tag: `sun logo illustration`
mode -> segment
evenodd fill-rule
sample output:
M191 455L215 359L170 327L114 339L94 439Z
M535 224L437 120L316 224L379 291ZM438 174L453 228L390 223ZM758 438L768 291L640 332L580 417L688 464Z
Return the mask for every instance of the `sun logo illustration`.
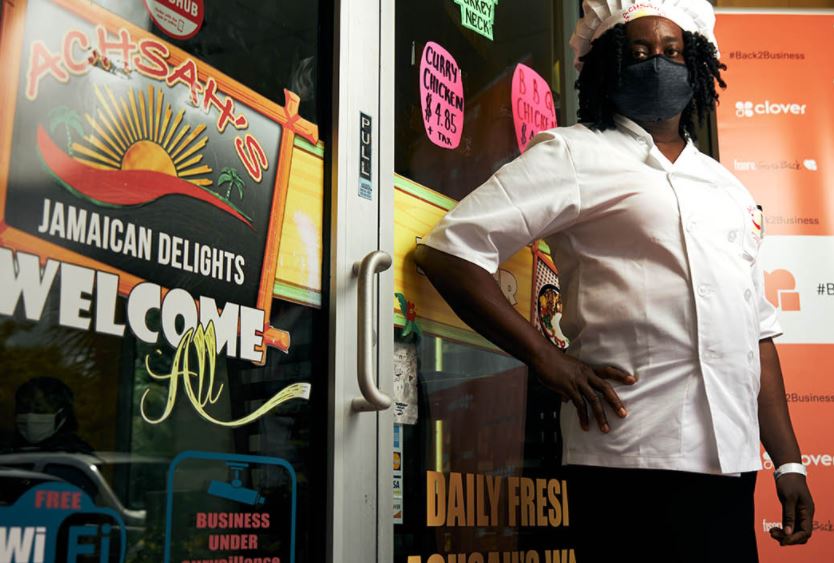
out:
M84 114L90 133L85 135L82 121L78 113L65 106L55 107L48 115L50 133L57 134L62 128L67 135L64 151L42 126L38 126L37 142L43 164L60 184L76 195L98 205L113 207L125 207L147 205L167 196L178 195L207 203L252 227L252 220L230 198L244 199L246 184L234 167L222 167L215 186L211 176L213 169L202 160L209 140L204 123L193 127L184 121L185 108L175 113L162 91L149 85L146 92L132 88L118 99L109 87L94 85L94 94L99 104L94 115ZM226 183L225 195L219 192Z
M201 124L193 129L182 120L186 110L182 109L174 116L171 104L164 101L164 92L149 86L146 94L141 91L136 94L134 89L129 90L128 96L117 100L109 87L104 85L104 93L96 84L94 91L100 106L95 117L85 113L85 120L95 133L84 137L84 144L75 142L71 146L74 158L97 168L112 170L141 170L154 171L184 179L198 186L208 186L212 184L212 180L203 176L212 172L210 167L201 163L204 155L198 152L208 144L208 137L204 134L206 126Z

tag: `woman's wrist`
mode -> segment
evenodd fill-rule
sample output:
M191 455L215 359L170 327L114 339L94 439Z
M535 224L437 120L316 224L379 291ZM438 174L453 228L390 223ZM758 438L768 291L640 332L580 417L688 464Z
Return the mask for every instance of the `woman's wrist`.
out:
M537 375L547 371L548 368L560 360L563 353L555 346L543 337L537 342L532 351L528 365Z
M774 472L774 479L777 480L784 475L789 474L799 474L807 477L807 470L803 463L790 462L779 465Z

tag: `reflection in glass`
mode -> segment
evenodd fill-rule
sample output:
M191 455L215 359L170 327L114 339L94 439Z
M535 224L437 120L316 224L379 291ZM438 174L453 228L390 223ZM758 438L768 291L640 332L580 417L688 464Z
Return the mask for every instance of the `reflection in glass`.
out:
M316 97L319 59L319 2L313 2L240 0L233 3L204 1L205 17L199 33L190 39L180 40L167 35L151 19L143 1L127 2L120 0L97 0L96 3L141 28L146 29L203 61L276 103L284 104L284 88L290 89L301 97L300 115L315 123L319 121L319 103Z
M401 425L402 442L397 461L402 467L402 480L393 484L403 495L395 501L395 562L417 554L425 562L433 553L442 555L502 553L536 549L542 559L544 551L571 546L565 527L528 525L528 513L515 508L516 521L511 520L512 507L508 503L509 483L548 483L560 479L561 445L558 422L560 398L540 385L521 363L492 349L456 343L427 331L445 332L433 319L426 319L422 337L400 338L417 347L417 423ZM395 45L395 173L454 200L462 199L506 163L517 157L530 138L542 129L513 118L523 113L512 101L530 87L530 101L553 107L558 123L562 123L560 79L564 39L561 32L562 3L545 0L523 0L493 3L494 21L490 33L475 31L462 20L469 6L491 4L452 1L396 2ZM457 66L462 80L465 107L460 144L451 150L432 143L424 120L426 100L421 96L423 55L447 52L456 63L448 73L448 83L455 84ZM485 520L467 512L464 522L455 520L457 497L467 508L485 506L486 487L500 479L503 493L494 513ZM557 330L561 303L547 293L540 302L542 319L552 329L550 336L556 343L564 338ZM417 305L420 312L441 306L429 301L440 297L429 291ZM412 228L421 237L427 224L400 226L401 230ZM425 284L425 280L411 277L406 284ZM399 209L408 222L412 209ZM409 193L424 192L411 187Z
M326 396L316 385L309 401L291 401L253 423L236 429L217 427L200 418L186 401L179 400L171 416L160 424L150 424L142 417L142 396L148 391L146 411L157 413L167 394L166 384L148 377L144 361L163 374L173 360L173 351L159 352L128 335L122 339L56 327L58 295L50 295L40 323L11 318L0 323L0 363L5 371L0 401L0 435L0 506L10 506L34 485L47 482L68 483L82 490L98 506L114 510L127 527L127 562L158 562L163 559L166 521L167 478L172 459L184 451L216 452L220 455L247 455L262 459L283 459L293 471L299 500L296 509L296 562L318 560L323 532L319 507L323 498L325 444L323 410ZM264 368L240 360L218 359L216 385L228 390L211 410L219 418L231 419L292 383L314 381L324 368L324 355L315 353L322 338L321 311L276 301L273 311L275 321L293 327L293 346L288 354L272 350ZM272 510L291 510L286 497L286 472L251 463L236 473L248 486L235 486L235 469L222 462L193 464L178 491L194 490L194 504L209 498L232 503L224 512L252 499L240 495L258 490L255 506L267 499ZM181 555L198 552L209 558L206 533L198 543L187 531L195 527L187 494L178 504L180 514L192 516L173 541L173 548ZM278 543L271 547L261 538L263 550L275 549L289 543L288 515L275 518L275 533L262 536ZM159 329L159 316L147 318L151 329ZM43 419L32 419L28 414L42 415Z
M473 553L502 552L529 549L554 549L565 543L566 531L562 528L522 527L522 512L516 508L517 522L510 522L506 483L508 478L555 479L560 478L561 442L558 428L559 396L541 386L520 362L501 353L456 343L428 334L418 341L418 419L416 425L403 425L402 467L403 523L395 525L395 561L403 560L409 555L421 555L425 561L433 553ZM488 480L501 477L504 489L495 516L485 507L490 523L465 522L461 526L451 519L447 509L444 519L437 521L432 513L435 501L450 503L450 480L453 473L461 474L466 503L476 503L479 494L485 506ZM431 478L445 479L446 495L432 499L427 486Z
M558 2L518 0L498 4L495 9L494 40L460 26L461 10L458 4L450 0L433 2L397 2L395 38L395 172L458 201L488 178L499 167L519 155L511 103L511 84L516 65L522 62L555 85L559 64L555 56L554 11L559 9ZM420 94L420 56L429 41L440 44L451 53L461 70L465 103L465 116L460 144L454 151L441 148L429 141L423 123ZM556 108L559 108L559 93L553 88L552 94Z

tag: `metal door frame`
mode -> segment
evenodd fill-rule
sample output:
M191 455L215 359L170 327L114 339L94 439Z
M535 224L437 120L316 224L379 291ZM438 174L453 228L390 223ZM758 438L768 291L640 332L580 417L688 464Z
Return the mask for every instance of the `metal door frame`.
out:
M357 350L359 343L357 321L358 280L353 266L370 253L379 250L393 256L393 2L389 0L335 0L334 7L333 100L333 127L330 150L331 176L329 299L328 427L327 562L354 563L390 562L393 557L392 494L392 464L390 452L393 438L393 420L391 409L375 412L358 412L351 403L361 394L357 380ZM376 367L376 382L381 392L390 396L392 389L393 349L393 270L378 273L373 296L372 320L376 344L373 357ZM372 121L371 163L372 193L370 200L360 196L360 114L369 115ZM390 92L382 104L381 92Z

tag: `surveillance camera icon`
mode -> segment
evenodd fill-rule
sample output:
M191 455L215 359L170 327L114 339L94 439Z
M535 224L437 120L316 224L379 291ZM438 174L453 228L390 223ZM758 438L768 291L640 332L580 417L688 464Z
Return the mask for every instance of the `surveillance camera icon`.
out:
M256 490L244 487L241 478L241 472L249 467L249 463L235 462L227 462L231 475L231 481L227 482L212 480L209 485L208 494L221 498L252 506L264 504L265 500Z

